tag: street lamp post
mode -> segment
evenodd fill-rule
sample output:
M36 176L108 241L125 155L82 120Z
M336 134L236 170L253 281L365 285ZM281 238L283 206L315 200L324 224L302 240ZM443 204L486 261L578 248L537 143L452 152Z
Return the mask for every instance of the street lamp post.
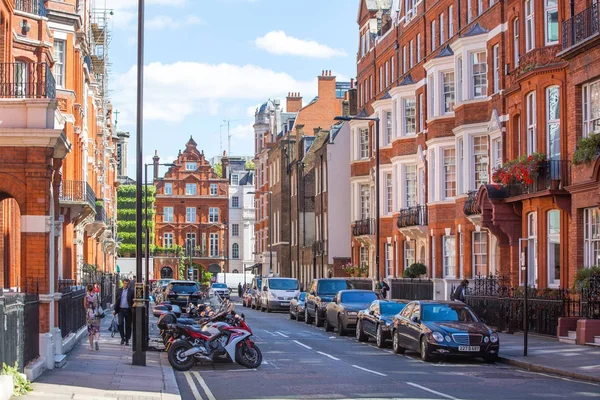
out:
M272 192L270 191L256 191L252 192L248 192L248 194L268 194L269 196L269 251L270 255L269 266L269 275L271 274L273 270L272 251L272 238L273 234L272 229L272 221L273 217L272 212Z
M359 121L374 121L376 129L375 136L375 144L376 172L375 182L376 192L375 196L376 198L376 205L375 209L376 215L375 219L376 225L376 249L375 257L376 273L375 278L377 282L379 282L380 276L380 144L379 131L380 117L367 117L345 116L339 116L334 118L335 120L342 121L350 121L354 120Z

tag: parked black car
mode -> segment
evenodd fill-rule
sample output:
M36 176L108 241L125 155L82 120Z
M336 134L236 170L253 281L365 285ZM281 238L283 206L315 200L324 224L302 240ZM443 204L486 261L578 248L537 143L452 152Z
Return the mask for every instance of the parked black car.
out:
M314 320L317 327L323 326L325 315L325 309L328 304L340 290L354 289L353 283L349 280L337 278L322 278L320 279L314 279L310 286L306 299L305 314L305 320L306 324L311 324Z
M380 297L376 292L367 290L342 290L337 293L333 301L326 305L324 326L326 331L333 331L336 327L338 335L345 336L348 330L356 329L357 316L359 311L369 306L372 302Z
M165 288L166 299L173 304L179 305L183 309L185 309L189 303L197 304L202 300L203 295L198 284L193 281L174 281L169 282L166 289Z
M499 339L498 334L484 324L468 306L461 302L413 301L408 304L399 315L394 318L393 339L393 349L395 353L402 353L406 350L412 350L420 352L422 360L429 361L435 356L457 355L475 357L481 357L489 361L494 361L498 358L499 348Z
M305 317L305 302L307 294L306 292L301 292L300 294L292 299L290 303L290 310L289 315L290 319L295 319L299 321L303 320Z
M368 341L369 337L374 337L379 348L385 347L387 340L391 340L391 333L393 326L393 321L395 316L402 311L408 302L408 300L374 300L367 309L362 310L358 313L358 317L356 331L356 337L358 341L363 342Z

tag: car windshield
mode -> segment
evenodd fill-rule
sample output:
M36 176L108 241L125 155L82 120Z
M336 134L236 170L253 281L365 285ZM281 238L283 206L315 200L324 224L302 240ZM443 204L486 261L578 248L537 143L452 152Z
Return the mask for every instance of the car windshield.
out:
M304 292L300 293L300 294L298 298L301 301L305 301L306 295L306 294L307 293Z
M298 281L295 279L271 279L267 282L269 282L269 287L270 289L279 290L297 290L298 288Z
M319 282L317 292L321 295L333 295L337 294L340 290L353 289L353 286L351 282L344 280L325 280Z
M211 286L214 288L227 288L227 285L224 283L215 283Z
M463 305L439 304L423 304L422 320L433 322L439 321L444 322L476 322L479 320L472 311L467 307Z
M347 292L342 294L341 302L346 303L370 303L378 298L375 292Z
M391 316L396 314L403 310L406 305L407 304L401 303L380 303L381 315L387 316Z
M175 292L176 293L180 293L189 294L198 291L198 286L194 283L176 283L178 284L173 284L171 291Z
M257 279L256 282L257 286L256 286L259 290L262 286L262 279Z

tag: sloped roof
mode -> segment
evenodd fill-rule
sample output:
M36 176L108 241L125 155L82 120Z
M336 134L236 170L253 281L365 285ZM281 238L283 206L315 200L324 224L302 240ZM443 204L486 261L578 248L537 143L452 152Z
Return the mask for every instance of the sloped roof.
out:
M440 58L444 57L453 56L454 54L452 50L449 45L446 45L435 58Z
M477 23L470 28L462 37L467 37L479 35L488 33L489 31L485 29L477 22Z
M411 85L416 83L413 79L410 73L398 84L398 86L402 86Z
M380 99L380 100L391 99L392 97L389 92L388 90Z

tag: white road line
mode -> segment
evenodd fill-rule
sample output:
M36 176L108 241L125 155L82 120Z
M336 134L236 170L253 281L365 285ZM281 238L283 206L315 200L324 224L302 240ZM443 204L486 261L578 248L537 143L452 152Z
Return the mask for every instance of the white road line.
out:
M270 331L266 331L266 330L264 331L272 336L278 336L276 334Z
M296 340L293 340L293 342L309 350L312 350L312 347L306 345Z
M290 337L278 331L276 332L275 333L283 337L288 338Z
M317 353L327 357L333 360L339 361L340 359L333 356L329 354L323 352L317 351Z
M411 382L407 382L406 381L407 385L426 391L432 394L433 394L452 400L459 400L458 398L433 390L417 384Z
M195 400L202 400L202 399L195 383L189 372L185 371L184 374L186 380L191 390Z
M199 382L209 400L216 400L215 396L213 394L203 379L198 372L193 372L194 375Z
M361 367L357 365L352 365L352 367L374 374L385 377L388 375L382 373L371 370Z

